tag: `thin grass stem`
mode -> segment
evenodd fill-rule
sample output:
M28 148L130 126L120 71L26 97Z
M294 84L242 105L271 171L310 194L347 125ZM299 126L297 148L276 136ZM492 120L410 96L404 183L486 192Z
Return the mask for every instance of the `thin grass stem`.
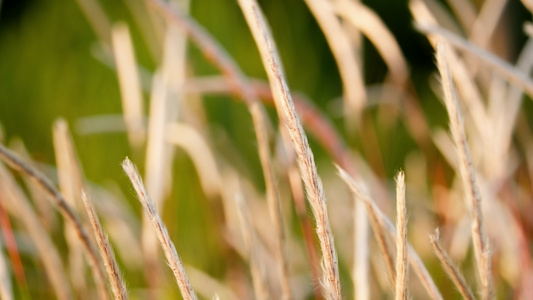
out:
M397 216L396 229L397 227L396 246L397 251L396 258L396 266L395 299L400 300L407 300L409 296L408 293L408 262L407 239L407 214L405 194L405 176L402 170L397 174L396 182Z
M91 201L85 191L82 191L81 197L88 215L99 250L100 254L102 258L115 299L120 300L127 300L128 296L126 288L114 254L113 248L110 244L107 236L104 231Z
M462 274L454 264L451 259L447 253L442 247L439 242L439 230L437 229L433 235L430 235L430 241L434 251L441 263L441 264L448 275L458 289L464 299L471 300L476 299L473 294L466 282Z
M397 234L395 226L375 204L366 191L356 183L352 177L344 170L337 166L340 176L346 183L350 189L356 196L356 198L365 203L369 217L373 216L377 219L378 227L382 227L382 229L378 229L378 232L382 230L387 232L391 238L395 238ZM408 256L411 266L423 285L431 299L442 300L443 298L430 275L419 256L409 243L407 243L408 251ZM372 228L376 231L376 228ZM375 225L371 222L373 226Z
M492 281L490 267L490 250L483 222L481 195L477 186L474 168L472 164L471 156L464 129L463 118L460 110L458 98L453 85L449 68L447 62L447 46L444 42L440 42L437 46L437 59L438 67L441 77L445 101L450 121L450 128L456 149L456 153L459 159L459 172L462 180L466 201L470 211L471 217L471 225L473 244L477 267L482 286L482 299L490 299L493 297L492 292Z
M175 277L183 298L187 300L196 300L197 298L183 267L174 245L169 236L165 225L161 219L154 204L148 195L141 178L132 162L127 157L122 164L123 169L129 178L146 213L147 214L166 257L169 265Z
M288 129L291 140L296 153L301 175L304 183L310 204L314 214L317 225L317 232L322 250L322 265L324 270L323 279L323 286L326 299L341 299L341 293L337 257L327 213L326 200L321 181L318 175L314 159L305 134L295 110L291 96L281 68L281 65L274 42L265 19L256 1L250 0L239 0L239 4L258 47L262 58L264 67L267 73L276 105L277 112L284 124Z

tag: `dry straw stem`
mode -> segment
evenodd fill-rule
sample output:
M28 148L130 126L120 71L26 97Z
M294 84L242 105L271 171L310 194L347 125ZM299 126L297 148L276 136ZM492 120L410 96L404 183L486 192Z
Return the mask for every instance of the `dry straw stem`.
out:
M74 229L85 250L92 270L98 293L100 299L104 300L109 298L106 288L104 271L99 261L97 251L94 246L80 220L71 207L65 200L63 196L50 182L44 175L24 162L16 155L2 145L0 145L0 158L13 168L28 176L40 187L51 196L50 199L58 210Z
M252 0L239 0L239 4L258 47L269 79L278 114L288 129L297 157L301 175L304 182L309 201L317 223L317 231L323 255L322 264L324 271L323 285L326 298L331 299L340 299L341 295L337 256L330 227L327 213L326 200L321 181L318 175L314 159L305 134L295 110L293 102L282 72L279 58L269 29L257 3Z
M254 291L256 299L261 300L269 299L267 285L263 270L264 269L258 256L257 245L257 238L247 210L242 195L239 193L235 195L235 199L237 206L237 215L240 223L240 227L242 234L248 258Z
M16 183L14 179L4 166L0 163L0 195L2 203L10 214L20 220L26 231L30 236L42 260L45 272L56 295L59 300L63 300L72 299L72 294L60 256L49 235L46 231L25 195Z
M82 191L81 197L88 215L89 219L102 259L104 263L115 299L120 300L127 300L128 296L126 288L115 258L114 252L110 244L107 236L104 232L91 201L85 191Z
M53 141L57 167L57 173L60 191L66 201L73 208L75 212L79 212L79 206L81 203L80 195L83 184L83 177L69 130L66 121L62 119L57 119L53 125ZM86 281L84 274L85 262L83 256L83 250L78 241L75 230L71 227L65 227L65 233L68 247L69 247L69 265L70 278L74 285L76 293L83 293L87 290Z
M111 34L113 49L120 89L121 91L125 125L127 129L128 137L130 144L133 148L137 148L141 146L145 138L145 132L143 122L144 115L143 108L143 99L141 86L133 47L129 30L125 23L119 23L113 26Z
M492 68L501 76L507 79L510 83L522 88L533 99L533 82L526 73L520 71L512 65L504 61L493 54L475 45L461 37L443 28L435 26L417 23L414 25L418 30L426 34L434 34L442 37L455 47L471 54L476 58L482 61Z
M437 43L437 53L436 53L438 68L441 76L444 98L450 121L450 128L459 160L459 170L465 192L465 198L471 214L471 227L474 251L482 287L482 299L490 299L492 296L492 281L490 271L490 251L483 223L481 196L476 185L476 180L469 149L466 139L462 116L459 106L459 102L452 81L450 72L446 61L447 57L447 45L443 42Z
M367 215L363 203L358 200L354 205L354 231L355 235L354 240L354 258L352 275L355 289L354 299L363 300L369 300L371 299L369 275L369 267L370 263L369 254L369 224Z
M376 205L364 189L361 188L347 172L338 166L337 167L340 176L346 183L357 199L364 202L367 209L367 212L370 218L375 218L380 228L373 228L375 232L380 231L386 231L392 239L396 237L396 229L392 223ZM407 243L408 251L408 258L415 273L416 273L422 284L428 293L431 299L442 300L442 297L430 275L419 256L409 243ZM374 226L374 225L371 221L371 225Z
M439 242L439 236L440 234L438 229L436 229L435 234L430 236L430 241L434 251L441 263L444 269L460 292L464 299L470 300L474 300L475 298L473 294L460 271L456 267L447 253L442 247Z
M361 73L361 69L355 55L356 52L350 39L336 15L331 2L326 0L306 0L307 5L317 21L322 30L334 56L338 66L343 84L345 100L348 116L359 118L366 103L366 95L364 83Z
M288 260L286 256L286 251L284 247L285 242L281 214L281 208L279 194L270 155L267 127L266 126L268 118L260 101L243 73L235 62L219 43L206 32L202 27L176 7L172 7L160 0L153 0L149 2L170 20L180 26L191 39L195 42L206 57L210 58L214 63L228 79L241 97L245 102L251 114L254 127L258 143L260 161L263 169L265 179L269 209L277 241L276 254L280 263L279 268L280 278L282 289L283 299L289 299L291 294L290 290L288 270Z
M387 274L391 285L394 285L396 278L395 265L392 251L391 246L387 237L387 233L384 229L380 224L378 215L376 215L375 211L370 207L371 203L369 199L365 200L360 198L365 195L362 193L354 193L354 197L357 202L362 202L365 208L370 221L370 225L372 226L378 246L383 256L384 263L387 270Z
M156 208L161 206L165 199L165 195L170 189L169 185L172 180L173 173L171 169L174 156L172 147L166 143L166 131L168 123L176 120L179 112L178 108L181 101L181 87L185 78L186 52L186 38L173 26L165 26L165 30L160 31L165 33L164 46L161 64L152 79L153 79L150 101L146 148L145 171L146 187ZM157 297L158 292L155 288L163 278L161 278L156 238L153 234L148 220L143 215L142 243L144 258L146 266L145 273L150 289L151 297Z
M155 230L156 235L162 247L171 269L175 277L183 297L185 300L197 299L195 292L194 292L177 253L175 247L168 234L166 227L158 214L154 204L149 197L142 181L135 167L127 157L122 163L122 167L132 183L133 186L143 207L149 218Z
M396 275L395 290L396 292L395 299L400 300L408 300L408 264L407 241L407 214L405 194L405 176L403 171L400 171L397 176L396 181L397 216L396 229L397 227L396 246L397 251L396 260Z

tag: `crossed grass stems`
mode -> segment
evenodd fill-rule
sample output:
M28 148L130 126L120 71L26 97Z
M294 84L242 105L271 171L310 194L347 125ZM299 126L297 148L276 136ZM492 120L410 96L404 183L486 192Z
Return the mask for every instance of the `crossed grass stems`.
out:
M279 291L269 291L260 250L257 246L258 234L251 223L248 208L240 195L234 196L244 243L242 256L249 262L253 288L256 299L268 299L278 292L281 299L292 299L289 266L277 179L269 145L268 119L260 101L271 101L276 108L280 121L280 130L293 174L301 174L291 184L295 198L303 192L297 181L302 181L316 224L316 231L321 249L320 270L313 269L313 277L317 284L317 298L342 299L337 255L329 222L325 195L301 121L330 154L342 178L352 192L356 209L367 211L357 220L356 227L364 228L367 221L373 230L396 299L409 299L409 263L431 299L443 299L419 256L407 240L407 216L404 173L400 171L396 179L397 216L396 227L378 207L366 182L356 170L356 164L342 140L324 116L302 97L291 96L270 30L258 5L253 0L240 0L239 4L258 47L268 78L269 85L248 79L233 60L214 39L193 20L179 9L159 0L151 0L148 5L167 21L181 28L223 75L222 79L215 78L203 92L230 92L240 97L250 109L266 184L266 194L271 225L274 232L274 254L279 281ZM525 73L532 62L525 57L516 68L482 49L436 25L435 17L421 1L411 1L411 9L421 31L426 32L435 48L445 105L450 119L450 129L457 159L455 167L460 176L469 213L474 255L479 283L479 298L490 299L495 296L491 263L491 248L483 221L482 200L467 139L464 121L454 80L463 96L476 94L473 80L458 81L465 76L463 63L448 42L473 55L478 61L469 64L487 64L498 74L531 96L533 85ZM0 157L11 166L30 178L44 191L69 224L66 234L75 235L81 246L70 240L71 246L81 248L88 258L100 300L109 298L105 281L107 277L115 299L128 299L128 294L112 250L89 197L83 190L83 180L65 124L60 121L55 125L54 138L60 171L60 192L43 175L4 146L0 146ZM348 53L354 53L334 14L356 8L369 19L376 21L376 16L364 8L341 0L335 6L325 1L306 1L325 33L339 66L345 85L345 106L356 120L360 118L366 101L364 85L358 76L360 68ZM156 235L184 299L193 299L197 297L164 224L157 211L161 196L152 201L133 163L126 157L123 167L133 186ZM124 103L125 122L132 147L140 147L136 137L145 135L139 123L142 113L139 94L140 88L134 77L125 80L124 66L130 64L130 74L136 70L134 59L120 63L117 59L129 48L117 49L129 41L118 41L121 32L112 36ZM377 44L390 68L395 83L411 104L407 110L420 118L420 110L413 103L414 93L409 86L406 65L398 53L387 54L383 45ZM57 253L48 239L34 235L44 261L50 261L46 269L58 299L71 299L70 287L58 283L65 278L57 258L45 260L47 253ZM474 299L474 294L461 273L440 244L438 231L429 239L436 255L464 299ZM7 172L1 168L3 190L10 192L1 196L18 200L5 203L8 208L25 197ZM169 138L163 134L154 139L149 127L166 126L167 117L152 113L164 111L164 102L159 108L151 110L150 118L160 120L158 125L148 124L148 145L156 149ZM74 208L76 199L81 199L87 212L97 245L91 240ZM355 298L370 299L368 276L354 276ZM488 117L477 94L473 99L473 118L479 130ZM31 220L37 218L29 205L9 209L22 211L20 218L30 232L37 227ZM429 134L426 129L416 130L416 122L411 124L411 131L421 146ZM0 293L4 299L13 298L7 276L4 272ZM360 255L355 261L354 274L369 274L368 263L363 264ZM368 253L368 245L360 235L356 241L355 253ZM213 157L206 143L192 133L206 157ZM314 248L312 237L305 239L310 258ZM155 74L152 101L157 102L157 78ZM188 128L175 124L172 130L183 134ZM148 150L147 161L157 153L163 150ZM305 204L302 216L302 224L306 223ZM220 179L209 180L220 188ZM371 35L370 29L360 28L363 33ZM346 124L362 130L361 124ZM159 79L171 81L163 73ZM207 168L216 169L216 161ZM514 107L519 107L520 100L515 100ZM518 116L516 109L510 123ZM356 89L346 82L355 82ZM134 90L127 97L125 90ZM123 28L121 37L128 36ZM435 34L446 38L438 40ZM378 44L379 38L371 36Z

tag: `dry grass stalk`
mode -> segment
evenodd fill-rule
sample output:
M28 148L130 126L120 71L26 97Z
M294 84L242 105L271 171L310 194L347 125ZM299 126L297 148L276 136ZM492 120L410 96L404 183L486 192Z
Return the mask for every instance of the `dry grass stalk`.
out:
M189 281L174 245L169 236L166 227L160 217L154 204L148 195L141 178L132 162L127 158L122 162L122 167L132 183L137 195L155 230L156 235L159 241L167 259L170 267L176 279L182 295L184 299L188 300L197 299L196 295Z
M282 146L284 156L278 159L285 165L285 171L288 181L290 190L293 200L294 206L301 228L309 265L311 278L313 285L313 291L316 299L322 299L320 279L321 274L318 256L313 233L312 223L309 217L306 202L303 184L300 176L295 153L290 142L288 130L281 128L280 132L283 141Z
M470 300L474 300L475 298L473 294L460 271L456 267L447 253L442 247L439 242L439 230L437 229L434 235L430 235L430 241L432 246L435 253L439 259L444 269L460 292L464 299Z
M328 299L340 299L341 295L337 256L329 223L327 212L326 201L321 180L318 175L312 152L311 151L307 139L295 110L293 102L281 68L280 61L268 26L257 3L252 0L240 0L239 3L258 47L266 70L274 97L278 114L288 129L298 160L300 171L317 224L317 233L319 238L323 256L322 265L324 269L323 285L325 294Z
M396 281L396 276L394 259L392 251L391 246L387 237L387 233L381 225L380 226L379 217L372 208L370 199L364 198L362 197L367 197L365 193L357 192L357 193L352 190L354 197L357 202L362 202L364 206L370 222L370 224L374 232L377 243L383 258L389 280L392 286Z
M469 148L464 130L462 115L459 106L459 101L455 92L450 73L446 60L447 46L442 42L437 45L437 59L438 67L441 77L445 101L450 121L450 128L459 160L459 170L465 192L465 198L471 214L471 225L473 244L479 274L482 286L482 299L488 299L492 298L492 283L490 265L490 251L483 223L481 196L476 183L475 172L473 167Z
M99 298L103 300L109 298L106 288L104 272L99 261L97 251L94 246L80 220L71 207L66 201L61 193L52 185L48 179L37 170L33 168L23 161L16 155L2 145L0 145L0 158L3 160L13 168L29 177L47 193L51 196L50 198L54 205L71 226L74 228L86 252L97 288Z
M481 60L489 66L493 68L495 72L505 78L511 83L521 88L533 99L533 82L526 73L518 71L515 67L499 58L495 55L477 46L455 34L443 28L424 24L416 23L415 26L418 30L426 34L431 34L438 35L444 38L455 47L472 54L477 59Z
M392 223L374 203L370 197L354 180L345 170L337 166L340 176L346 183L350 189L355 195L357 199L364 202L368 214L371 219L371 225L374 226L371 218L375 218L378 226L382 228L377 231L386 231L392 239L396 237L396 229ZM408 251L408 258L413 269L414 270L431 299L442 300L442 296L421 260L419 256L409 243L407 243ZM376 233L376 228L373 228Z
M364 83L360 67L355 55L356 52L351 42L349 37L335 14L332 2L325 0L306 0L307 5L317 21L323 32L337 63L343 83L345 102L345 109L347 113L347 119L354 117L358 120L366 103L366 95Z
M395 299L400 300L408 300L408 270L407 237L407 214L405 194L405 177L404 172L400 171L397 176L396 180L397 216L396 228L397 228L396 246L397 250L396 261L396 266Z
M120 89L122 97L122 103L125 125L127 129L128 137L130 144L133 148L137 148L141 146L145 138L145 132L143 122L144 115L143 108L143 99L141 86L133 47L129 30L127 25L123 23L119 23L113 26L111 34L113 49Z
M146 187L156 207L160 207L164 201L166 195L170 189L169 185L172 180L172 173L171 169L174 157L173 153L174 149L166 143L166 132L168 123L176 121L178 117L181 100L181 91L176 87L181 87L185 77L186 39L175 26L166 26L160 31L164 33L164 46L161 64L153 77L152 88L151 92L146 146L145 173ZM161 277L157 246L158 242L152 231L150 223L144 214L142 233L142 244L145 263L147 265L145 275L150 287L151 297L158 297L155 287L165 278Z
M288 261L285 246L285 240L282 223L280 199L269 148L268 134L266 126L268 118L260 102L245 76L233 59L227 53L221 45L213 38L198 24L192 19L187 16L177 8L173 8L159 0L152 0L150 3L160 11L168 18L182 28L199 47L202 52L215 64L228 79L247 105L252 117L254 128L258 143L259 155L265 179L267 195L267 200L269 204L269 210L277 241L276 254L280 263L279 268L283 299L289 299L291 295L288 270Z
M58 180L61 193L72 208L78 213L81 202L80 196L83 184L83 177L67 123L64 119L57 119L53 125L53 136L54 150L56 159ZM71 280L77 293L86 293L88 289L84 273L86 266L83 255L83 250L78 241L75 230L71 227L65 227L65 233L67 242L69 249L69 270Z
M364 205L361 201L357 201L354 205L354 226L355 230L354 245L354 255L353 278L355 290L354 299L363 300L371 300L369 274L369 266L370 262L369 255L369 226L368 217L365 210Z
M458 90L461 94L475 123L476 128L480 134L484 134L484 128L486 128L487 120L487 114L484 105L484 101L480 91L464 62L459 57L454 51L449 53L450 65L453 77L457 85ZM438 26L438 23L434 16L433 16L424 2L420 0L411 0L409 4L411 12L418 23L430 26ZM428 39L432 45L434 49L436 49L437 37L433 35L427 35Z
M264 269L258 256L256 242L257 244L257 239L254 228L250 220L248 210L247 210L241 194L234 195L237 206L237 215L239 219L241 232L244 240L245 250L249 263L252 280L256 299L261 300L265 300L269 298L266 280L264 274Z
M45 272L58 299L63 300L72 299L72 293L66 275L59 253L39 219L28 200L11 175L1 163L0 166L0 196L3 204L8 212L13 216L19 219L30 236L41 257Z
M108 238L101 225L92 203L85 191L82 191L81 197L88 215L91 226L102 258L115 299L120 300L127 300L128 296L126 288L115 257L113 249L109 242Z
M268 145L268 134L264 124L266 116L260 103L256 102L252 107L252 114L256 115L257 124L255 128L262 127L261 129L256 130L257 140L263 144L259 146L259 154L261 163L265 177L266 188L267 192L267 200L270 216L276 237L276 255L279 262L279 269L282 294L282 299L286 300L291 299L291 290L289 280L288 260L285 245L285 236L283 230L283 223L282 219L280 198L275 175Z

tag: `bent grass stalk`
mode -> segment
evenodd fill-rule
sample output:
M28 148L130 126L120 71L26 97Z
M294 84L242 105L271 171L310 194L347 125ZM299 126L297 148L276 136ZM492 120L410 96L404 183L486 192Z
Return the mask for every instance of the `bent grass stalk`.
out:
M72 141L67 123L64 119L57 119L53 125L53 142L57 168L58 184L61 193L77 214L80 212L79 207L81 203L80 195L83 184L83 176L81 170ZM83 270L86 265L84 261L82 247L77 240L76 233L72 227L65 227L65 234L69 251L69 269L71 280L73 283L76 293L85 293L87 290L87 285Z
M354 180L345 170L337 166L340 176L359 200L364 202L369 216L370 217L374 216L377 220L377 224L379 228L373 228L375 233L382 231L386 231L392 239L396 237L396 229L394 225L376 205L371 198ZM408 250L408 258L413 269L417 275L428 294L431 299L442 300L443 298L436 286L428 271L424 265L420 257L408 242L407 244ZM371 221L371 225L373 226L376 224Z
M97 251L89 237L80 219L74 212L70 205L66 202L63 196L50 182L46 177L37 170L33 168L4 146L0 144L0 158L13 168L29 177L42 189L51 196L49 198L68 223L73 227L84 248L88 258L100 299L105 300L109 299L105 283L105 277L103 269L98 258Z
M312 152L309 146L307 139L295 110L293 102L281 68L280 62L270 30L256 1L250 0L239 0L239 4L258 47L262 58L264 67L267 73L276 105L278 115L288 129L294 149L297 155L300 171L317 224L317 234L319 238L323 256L322 263L324 270L323 288L327 299L341 299L341 293L337 257L327 213L326 200L321 180L318 175Z
M120 300L127 300L128 296L125 285L117 264L113 250L96 214L94 207L91 201L85 191L82 191L81 197L88 215L93 232L102 258L115 299Z
M476 299L473 294L466 282L462 274L454 264L451 259L447 253L442 247L439 242L439 238L440 234L437 228L434 235L430 235L430 241L434 251L448 275L458 289L464 299L471 300Z
M174 245L169 236L165 225L157 212L155 205L149 197L147 193L141 178L132 162L127 157L122 164L123 169L129 178L146 213L147 214L166 257L169 265L175 277L183 298L187 300L196 300L197 298L183 267Z
M469 146L466 140L466 135L464 130L463 119L459 106L459 101L453 85L449 68L446 59L447 45L443 42L437 43L437 52L436 54L439 72L441 76L444 98L450 121L450 128L459 160L459 172L462 180L465 196L471 215L471 225L473 244L478 272L482 286L482 299L488 299L492 298L492 283L490 267L490 263L491 255L483 220L481 205L482 200L476 182L475 172L472 163Z

